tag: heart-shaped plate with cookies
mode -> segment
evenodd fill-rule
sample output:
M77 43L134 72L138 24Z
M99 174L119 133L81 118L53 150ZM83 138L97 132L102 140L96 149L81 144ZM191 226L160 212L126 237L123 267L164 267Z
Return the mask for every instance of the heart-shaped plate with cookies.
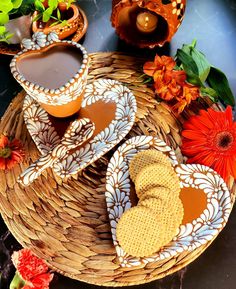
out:
M131 267L167 259L186 251L192 251L209 242L220 233L226 224L231 211L232 205L229 191L223 179L211 168L201 165L179 164L174 151L164 142L156 137L148 136L137 136L128 140L118 148L109 162L106 178L106 196L107 208L110 221L112 236L121 267Z

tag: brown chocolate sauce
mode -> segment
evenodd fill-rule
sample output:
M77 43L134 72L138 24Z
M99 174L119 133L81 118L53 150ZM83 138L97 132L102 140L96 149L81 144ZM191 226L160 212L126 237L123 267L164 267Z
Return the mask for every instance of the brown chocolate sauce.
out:
M67 83L76 73L79 69L82 63L82 54L79 49L70 45L60 44L52 47L46 50L41 52L31 52L26 54L19 58L17 62L17 68L20 73L25 77L25 79L35 84L37 84L45 88L54 89L58 88Z

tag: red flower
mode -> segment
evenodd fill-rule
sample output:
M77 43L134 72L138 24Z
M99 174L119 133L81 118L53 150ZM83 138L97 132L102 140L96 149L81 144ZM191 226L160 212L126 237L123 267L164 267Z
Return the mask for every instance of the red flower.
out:
M23 161L24 155L25 155L24 152L23 147L20 141L16 139L10 141L9 138L4 135L1 135L0 138L0 169L5 170L13 168L15 165Z
M53 274L48 273L44 273L44 274L39 275L33 278L31 281L25 283L27 284L21 289L49 289L49 285L53 278Z
M53 274L48 273L48 267L44 261L36 256L28 249L23 249L21 250L13 253L12 258L13 263L22 279L25 281L25 285L22 289L47 289L49 288L49 284L53 278Z
M183 154L189 158L187 163L199 163L211 167L223 177L226 182L231 174L236 179L236 122L233 122L232 108L228 106L225 112L217 112L210 108L207 111L201 110L199 116L192 116L189 120L184 123L184 128L182 132L183 141L181 149Z

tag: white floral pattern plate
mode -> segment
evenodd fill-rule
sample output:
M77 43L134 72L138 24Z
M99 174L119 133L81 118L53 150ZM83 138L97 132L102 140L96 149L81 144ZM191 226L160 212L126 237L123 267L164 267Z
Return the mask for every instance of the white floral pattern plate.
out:
M82 108L86 108L98 102L102 102L104 105L115 104L114 118L110 122L108 126L98 133L93 136L88 142L80 147L75 151L72 150L67 157L54 164L52 169L62 178L75 174L97 160L121 141L128 133L134 124L135 118L135 114L137 109L135 97L129 89L118 81L107 79L99 79L91 84L87 85L85 91L82 103ZM24 115L24 119L28 130L37 147L42 154L45 154L60 143L60 137L56 129L53 125L47 112L33 99L28 94L25 98L23 106ZM101 119L105 116L101 114ZM98 111L97 114L102 113ZM95 124L95 131L96 129L96 122Z
M224 181L217 173L208 167L200 165L190 165L178 164L174 151L161 140L155 137L149 136L138 136L128 140L121 146L117 150L114 154L109 163L106 178L106 196L107 208L109 216L113 241L118 255L121 266L126 267L130 267L166 259L176 255L184 251L191 251L205 244L220 232L227 222L231 209L231 203L230 194ZM155 254L144 258L139 258L129 255L120 247L116 237L116 226L123 213L132 206L130 197L131 189L131 184L129 176L129 162L137 152L142 151L147 149L155 149L165 153L170 159L174 168L180 179L181 188L193 188L202 190L207 201L206 206L202 213L193 221L180 226L177 235L172 241Z

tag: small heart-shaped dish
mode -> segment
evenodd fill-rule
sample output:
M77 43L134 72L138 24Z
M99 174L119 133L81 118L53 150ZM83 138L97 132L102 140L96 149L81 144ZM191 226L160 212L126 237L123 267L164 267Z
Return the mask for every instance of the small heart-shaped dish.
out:
M28 130L37 147L43 155L58 145L66 130L71 121L75 119L88 118L95 124L95 130L93 136L84 144L74 150L70 150L67 157L55 163L52 169L62 178L68 177L77 173L97 160L121 141L128 133L134 124L136 109L136 100L132 93L127 87L123 86L120 82L108 79L100 79L86 86L82 107L79 113L70 118L65 119L55 118L51 116L34 100L30 97L26 96L23 107L24 115L24 119Z
M230 194L224 181L215 171L208 167L196 164L192 165L178 164L175 153L166 143L156 137L148 136L138 136L128 140L121 146L117 150L112 157L108 166L106 178L106 196L107 208L110 221L113 240L121 266L126 267L136 266L170 258L185 251L191 251L211 241L224 227L228 219L232 207ZM116 226L123 213L131 207L137 204L136 194L132 183L129 176L129 163L134 156L139 152L148 149L155 149L164 153L168 156L180 180L181 191L180 195L184 208L184 218L180 226L177 234L171 242L163 247L160 251L151 256L140 258L128 255L120 246L116 237Z

